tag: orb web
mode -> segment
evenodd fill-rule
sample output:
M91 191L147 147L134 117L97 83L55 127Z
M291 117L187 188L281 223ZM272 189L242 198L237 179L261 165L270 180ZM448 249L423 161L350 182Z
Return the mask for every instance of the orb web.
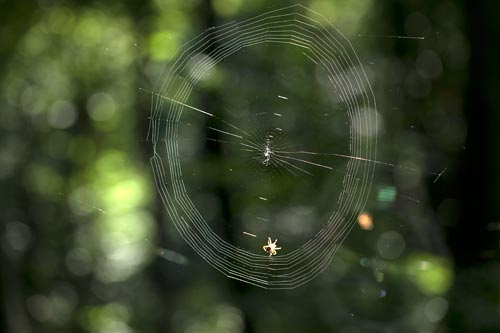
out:
M376 160L376 136L377 124L375 99L366 75L355 51L346 37L319 14L301 5L294 5L264 13L249 19L212 28L199 35L184 46L176 59L161 72L160 79L151 92L151 110L148 136L153 145L153 155L150 160L157 189L169 218L183 239L210 265L228 277L266 289L291 289L306 283L325 270L354 225L368 198ZM210 204L214 189L229 188L234 208L231 220L212 214L217 204ZM225 91L219 93L220 100L215 97L207 79L216 77L221 70L225 75ZM281 250L271 258L262 248L268 237L278 240ZM258 69L265 77L252 76L252 68Z

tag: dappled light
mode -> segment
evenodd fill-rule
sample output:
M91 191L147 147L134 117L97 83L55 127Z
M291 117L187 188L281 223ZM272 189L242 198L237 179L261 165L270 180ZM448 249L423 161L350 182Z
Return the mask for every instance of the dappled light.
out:
M178 332L494 332L500 330L499 248L500 208L497 201L500 161L497 152L498 108L498 51L494 44L499 4L477 4L479 9L454 1L371 1L163 0L120 2L24 0L3 4L0 51L0 100L1 266L2 312L0 332Z

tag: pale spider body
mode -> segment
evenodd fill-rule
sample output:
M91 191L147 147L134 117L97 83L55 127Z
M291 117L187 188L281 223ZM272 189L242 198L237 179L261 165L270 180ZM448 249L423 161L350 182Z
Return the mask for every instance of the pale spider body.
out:
M270 163L272 152L270 145L270 140L271 139L267 138L266 144L263 155L264 155L264 159L263 164L266 166L268 166Z
M270 257L277 254L277 250L280 250L281 248L282 247L277 247L277 240L276 238L274 242L272 242L270 237L268 237L268 244L263 246L263 250L269 253L269 257Z

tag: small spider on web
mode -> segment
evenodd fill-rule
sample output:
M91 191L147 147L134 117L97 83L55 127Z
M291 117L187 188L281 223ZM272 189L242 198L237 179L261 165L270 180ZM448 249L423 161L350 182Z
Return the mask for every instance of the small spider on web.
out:
M277 254L277 250L280 250L281 248L282 247L277 247L277 240L276 238L274 242L272 242L270 237L268 237L268 244L263 246L263 250L269 253L269 257L270 257Z

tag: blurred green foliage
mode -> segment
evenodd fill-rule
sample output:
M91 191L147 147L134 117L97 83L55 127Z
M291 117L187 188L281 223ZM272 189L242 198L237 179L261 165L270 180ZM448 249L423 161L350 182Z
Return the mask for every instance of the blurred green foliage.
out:
M284 1L200 0L161 0L126 2L38 1L3 2L1 37L0 98L0 152L2 263L1 267L3 326L6 332L200 332L448 332L450 327L467 331L499 331L500 296L494 273L498 266L472 268L471 289L489 285L495 294L463 292L474 301L470 305L451 289L458 277L446 245L443 225L453 224L458 210L450 198L434 204L428 194L438 171L447 166L452 177L439 179L446 187L456 173L456 153L462 149L467 132L462 108L469 53L464 9L454 1L362 1L306 0L305 5L321 13L347 36L359 54L375 91L381 123L378 160L414 167L421 172L408 173L397 167L379 167L374 180L371 199L366 207L373 218L373 231L356 227L327 270L312 282L294 291L268 292L227 279L211 268L183 242L163 211L149 167L151 148L147 138L150 90L165 64L174 59L186 41L213 25L249 17L289 3ZM220 68L200 86L204 93L223 90L231 75ZM247 92L263 89L258 83L271 77L263 71L246 73L239 86ZM426 40L407 40L380 36L424 36ZM291 55L280 55L279 63L295 63ZM310 97L314 92L306 81L301 91ZM275 188L285 194L287 187ZM489 313L486 321L480 312Z

